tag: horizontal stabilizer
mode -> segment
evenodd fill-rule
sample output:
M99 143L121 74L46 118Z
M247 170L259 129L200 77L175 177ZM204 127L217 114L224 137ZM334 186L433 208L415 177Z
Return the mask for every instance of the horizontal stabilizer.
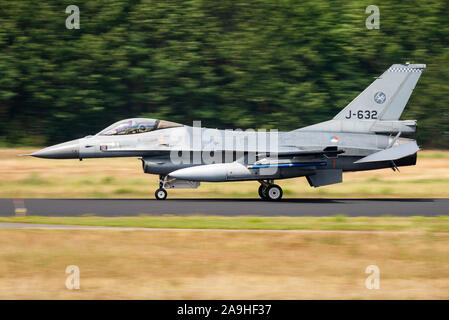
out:
M409 143L400 145L380 151L373 154L367 156L355 162L356 163L366 163L371 162L388 161L397 160L414 154L419 151L419 148L415 141Z

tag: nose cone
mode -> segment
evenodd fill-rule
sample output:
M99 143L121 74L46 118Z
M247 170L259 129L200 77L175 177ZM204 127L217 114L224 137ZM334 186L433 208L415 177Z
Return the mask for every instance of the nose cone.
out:
M80 144L78 139L71 141L52 146L38 151L30 155L38 158L55 159L79 159L79 154Z

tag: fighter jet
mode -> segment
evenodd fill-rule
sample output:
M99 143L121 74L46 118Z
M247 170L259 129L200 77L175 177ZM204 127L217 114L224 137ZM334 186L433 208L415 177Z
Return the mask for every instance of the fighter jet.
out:
M45 148L30 155L35 157L54 159L79 159L117 157L137 157L142 161L144 173L159 175L159 187L155 193L156 199L162 200L167 198L167 189L178 188L197 188L201 182L222 182L251 180L260 182L258 193L263 200L279 201L284 191L273 181L304 176L313 188L342 182L343 172L371 170L389 168L397 171L398 167L415 165L419 148L415 140L408 137L416 131L417 120L399 120L399 119L426 64L393 64L388 69L344 108L331 120L288 132L225 130L202 128L196 125L190 126L162 120L142 118L126 119L113 124L97 134Z

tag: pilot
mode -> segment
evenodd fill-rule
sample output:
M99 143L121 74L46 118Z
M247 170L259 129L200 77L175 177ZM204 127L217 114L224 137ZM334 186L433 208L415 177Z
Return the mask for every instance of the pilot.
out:
M138 129L139 134L140 133L143 133L147 131L145 125L141 124Z

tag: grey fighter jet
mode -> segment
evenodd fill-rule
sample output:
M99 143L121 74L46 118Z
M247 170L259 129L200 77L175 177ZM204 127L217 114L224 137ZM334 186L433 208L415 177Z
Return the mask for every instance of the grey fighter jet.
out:
M303 176L313 188L342 182L343 172L391 168L395 171L401 166L415 165L419 148L415 140L406 137L416 131L416 120L399 120L399 119L425 66L424 64L394 64L379 77L331 120L288 132L244 131L209 129L196 126L188 126L162 120L138 118L119 121L97 134L46 148L30 155L35 157L57 159L78 159L116 157L138 157L142 161L144 173L159 175L159 188L155 193L156 199L167 199L167 188L197 188L201 182L220 182L254 180L260 183L259 194L262 199L275 201L282 199L282 189L273 181Z

